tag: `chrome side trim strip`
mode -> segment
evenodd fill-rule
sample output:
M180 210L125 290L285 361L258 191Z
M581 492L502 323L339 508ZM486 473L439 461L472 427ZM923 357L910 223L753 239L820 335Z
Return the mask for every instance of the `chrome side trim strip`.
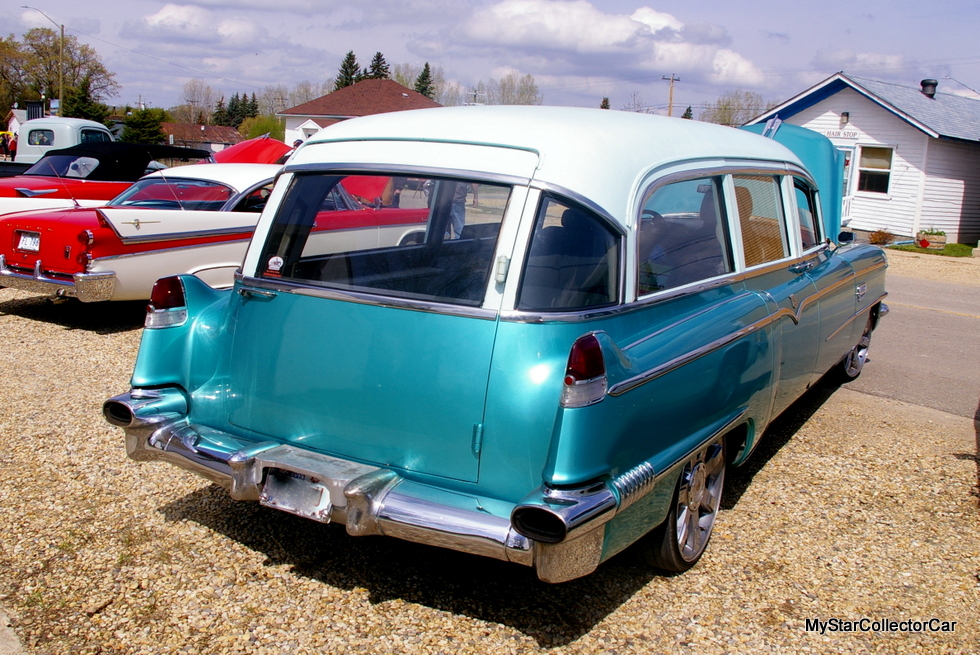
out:
M779 318L779 313L765 317L736 331L668 361L631 378L625 380L611 386L608 393L613 396L621 395L715 351L747 335L769 326Z
M185 251L217 245L223 245L241 243L243 242L248 243L250 239L250 235L240 239L232 239L225 241L188 246L176 246L172 248L163 248L132 253L126 253L101 257L94 260L99 262L119 260L140 256L145 256L149 254L165 253L175 251Z
M164 233L150 236L128 237L119 237L123 244L128 245L150 243L162 241L175 241L224 236L243 233L247 235L241 239L231 240L227 242L243 240L249 240L256 225L247 226L239 226L220 229L184 232ZM200 244L204 246L213 244ZM227 243L223 241L216 243Z
M255 288L290 294L351 302L360 304L402 309L485 320L497 320L498 311L479 307L469 307L438 302L408 299L323 287L309 287L284 281L250 277L236 274L236 282Z
M839 334L842 330L852 323L856 319L866 313L888 296L888 292L881 294L881 295L866 306L856 312L842 323L838 328L825 339L825 341L829 341ZM887 309L878 315L883 316L887 314Z

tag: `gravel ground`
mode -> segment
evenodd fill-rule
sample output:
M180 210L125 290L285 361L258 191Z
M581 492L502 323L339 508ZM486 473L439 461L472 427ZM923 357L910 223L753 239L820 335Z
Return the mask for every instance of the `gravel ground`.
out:
M702 563L683 575L661 576L628 550L587 578L554 587L538 582L530 569L390 539L349 537L341 526L319 524L234 500L202 479L162 463L138 464L126 459L121 431L106 424L99 413L102 400L126 389L140 334L143 306L61 304L0 288L0 327L5 353L0 363L3 397L0 412L0 603L30 653L686 653L776 652L785 653L977 653L980 642L980 518L977 490L980 425L963 418L824 385L817 387L774 424L750 464L730 473L715 536ZM806 619L956 621L954 632L807 632ZM980 285L980 266L902 252L893 258L891 274L923 276Z

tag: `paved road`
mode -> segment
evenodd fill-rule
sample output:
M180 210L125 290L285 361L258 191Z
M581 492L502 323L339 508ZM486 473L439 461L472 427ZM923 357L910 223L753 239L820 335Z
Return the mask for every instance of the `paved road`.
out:
M849 385L852 390L926 406L960 416L980 419L980 291L980 287L937 282L890 275L887 280L889 297L886 301L891 310L873 336L869 363L859 379Z

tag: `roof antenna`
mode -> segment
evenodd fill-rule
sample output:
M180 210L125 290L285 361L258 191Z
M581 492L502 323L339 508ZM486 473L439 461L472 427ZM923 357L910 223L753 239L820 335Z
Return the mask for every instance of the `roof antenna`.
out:
M761 136L771 139L774 139L775 135L782 123L781 119L777 115L767 121L766 126Z

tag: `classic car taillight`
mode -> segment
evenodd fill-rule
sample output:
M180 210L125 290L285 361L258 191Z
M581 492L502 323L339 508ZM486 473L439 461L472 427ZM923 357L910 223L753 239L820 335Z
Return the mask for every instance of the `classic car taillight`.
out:
M91 246L94 242L95 238L94 233L90 230L86 230L81 231L78 235L78 241L86 246Z
M181 325L186 322L187 314L185 294L182 281L177 275L157 280L152 289L145 322L145 328L160 328Z
M573 345L569 355L560 405L567 408L583 407L599 402L605 397L607 386L606 370L602 350L597 338L594 334L588 334L578 339Z

